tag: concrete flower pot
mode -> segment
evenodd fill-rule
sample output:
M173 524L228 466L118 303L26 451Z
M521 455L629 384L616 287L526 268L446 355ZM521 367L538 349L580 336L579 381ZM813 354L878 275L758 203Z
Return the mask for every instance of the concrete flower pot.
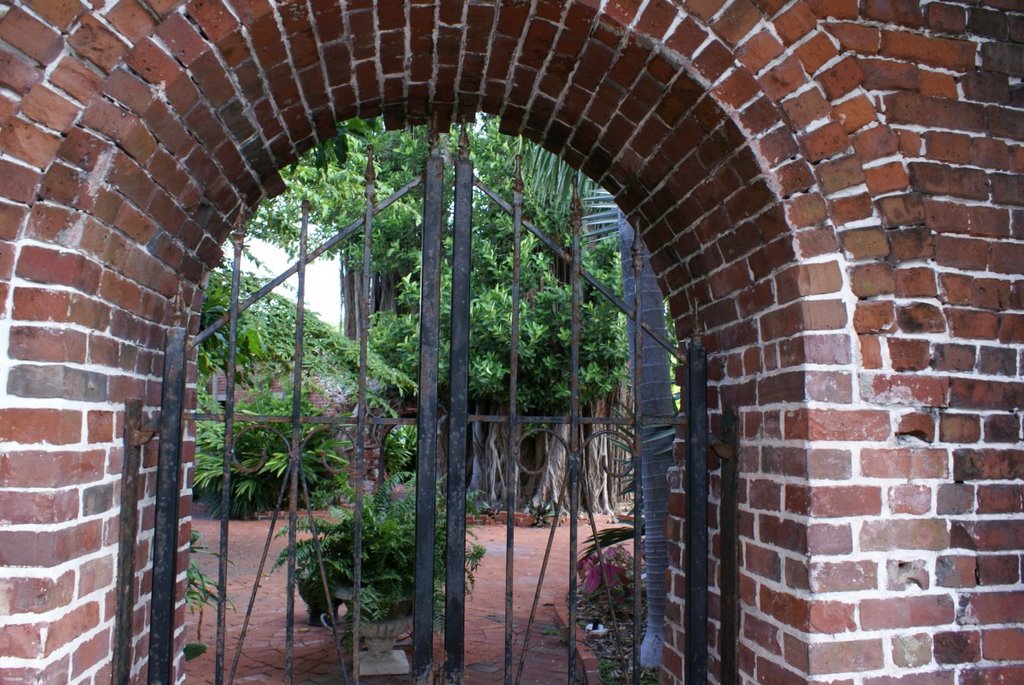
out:
M393 649L398 637L412 630L414 617L408 616L376 623L362 621L360 633L366 648L360 652L360 661L359 672L361 676L400 675L409 673L411 669L407 656L402 650Z

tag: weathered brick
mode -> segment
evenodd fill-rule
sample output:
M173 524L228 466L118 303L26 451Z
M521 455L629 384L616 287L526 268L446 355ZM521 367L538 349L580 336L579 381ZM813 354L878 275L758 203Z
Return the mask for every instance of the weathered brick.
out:
M860 469L863 475L871 477L909 479L939 479L946 478L948 474L948 458L946 450L925 448L901 448L899 449L864 449L861 453Z
M936 633L933 638L934 645L933 650L936 662L942 664L972 663L979 660L981 652L981 634L976 631L969 631L959 630L955 631Z
M0 410L0 441L9 441L27 445L36 443L59 444L77 443L81 438L81 413L73 410L5 408Z
M984 657L989 660L1006 661L1016 660L1024 651L1024 629L1016 628L999 628L982 631L982 652Z
M860 533L861 548L865 550L883 551L903 549L943 550L949 545L949 534L945 521L926 519L891 519L878 521L865 521Z
M1018 591L1010 591L1006 592L991 592L961 595L961 604L979 624L1012 624L1018 622L1024 607L1024 592Z
M866 671L881 668L884 661L882 643L879 638L843 641L836 640L812 644L810 648L809 671L812 675Z
M1012 449L1007 450L980 448L964 448L953 451L954 478L959 481L1024 479L1024 450Z

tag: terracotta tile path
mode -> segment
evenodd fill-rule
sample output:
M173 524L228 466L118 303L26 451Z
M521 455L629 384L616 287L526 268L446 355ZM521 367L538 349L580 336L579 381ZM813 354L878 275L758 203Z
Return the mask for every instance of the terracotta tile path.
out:
M475 591L467 601L465 685L486 685L503 682L505 542L505 526L489 525L473 528L476 540L488 550L477 575ZM568 526L561 526L557 531L534 627L531 631L521 684L532 685L567 682L567 649L554 620L554 603L564 603L568 585ZM284 683L285 641L285 575L283 568L271 573L266 565L234 683ZM236 608L228 614L227 662L231 662L268 529L269 521L239 521L231 523L228 597ZM516 528L513 668L515 672L550 529L544 528ZM296 599L295 656L295 685L320 685L343 682L329 630L305 625L305 609L300 599ZM187 685L214 683L215 610L205 611L199 637L211 646L207 653L187 664ZM195 519L192 527L202 532L209 547L216 549L219 537L219 522L207 519ZM369 685L411 682L409 675L360 679ZM197 616L188 616L187 641L197 641ZM216 578L216 559L204 556L201 563L207 573ZM285 538L272 539L269 560L273 561L285 543ZM436 663L440 663L443 648L435 637ZM411 655L411 643L407 640L398 645ZM580 522L580 540L587 536L584 521Z

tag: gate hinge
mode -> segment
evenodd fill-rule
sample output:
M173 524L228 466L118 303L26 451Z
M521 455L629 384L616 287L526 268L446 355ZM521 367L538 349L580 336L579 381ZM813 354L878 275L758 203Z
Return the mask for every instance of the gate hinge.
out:
M126 440L130 446L139 447L147 443L154 438L158 434L158 430L151 425L135 429L126 429L125 434Z

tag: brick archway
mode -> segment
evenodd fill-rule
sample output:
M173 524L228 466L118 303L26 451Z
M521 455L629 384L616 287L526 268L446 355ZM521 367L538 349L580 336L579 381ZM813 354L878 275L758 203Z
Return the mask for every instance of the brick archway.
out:
M238 215L283 187L275 171L352 116L383 116L388 126L451 122L483 110L501 116L504 130L537 140L612 190L648 242L681 335L699 325L714 356L715 406L743 407L742 672L763 683L843 677L852 682L953 682L953 663L965 679L1020 675L1021 607L1020 453L1024 327L1023 119L1020 107L1024 18L1013 0L972 8L950 4L749 0L517 2L270 2L263 0L122 0L96 11L71 3L17 2L0 16L0 298L4 396L0 405L0 560L12 627L0 642L0 673L14 682L103 680L109 649L123 399L157 397L163 327L195 306L205 272L221 259L220 245ZM680 678L681 628L673 624L665 673ZM900 569L920 569L915 590Z

